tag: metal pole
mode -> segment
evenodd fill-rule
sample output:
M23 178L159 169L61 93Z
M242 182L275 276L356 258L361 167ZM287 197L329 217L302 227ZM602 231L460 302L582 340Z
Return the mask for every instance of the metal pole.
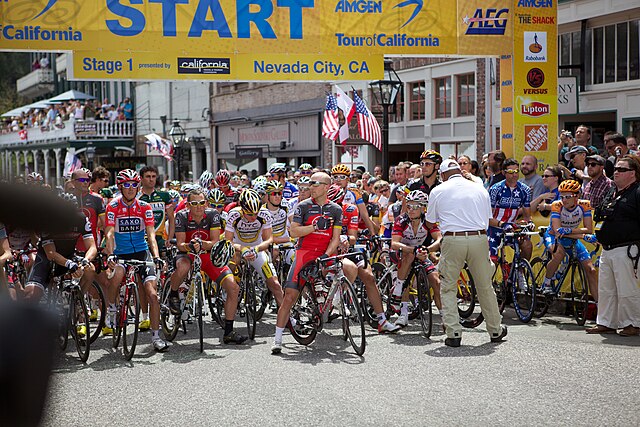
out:
M389 171L390 166L389 165L389 122L388 115L389 107L387 104L383 104L383 115L382 138L383 142L382 147L382 161L383 159L382 171L384 179L388 182L390 182Z

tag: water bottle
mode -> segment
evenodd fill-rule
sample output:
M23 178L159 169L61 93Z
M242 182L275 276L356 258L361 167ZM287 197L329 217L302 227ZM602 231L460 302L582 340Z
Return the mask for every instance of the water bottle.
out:
M322 282L317 282L314 287L315 292L316 296L316 301L320 304L324 304L325 300L325 296L324 287Z
M569 256L565 255L553 279L557 281L560 280L562 276L568 267L569 263Z

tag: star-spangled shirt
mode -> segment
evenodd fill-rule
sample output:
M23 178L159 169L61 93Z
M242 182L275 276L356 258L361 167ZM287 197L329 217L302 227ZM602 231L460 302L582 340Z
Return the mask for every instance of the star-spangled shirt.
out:
M489 194L494 218L505 223L513 223L517 217L520 208L526 208L530 207L531 199L531 192L530 188L521 182L516 182L516 186L512 189L506 183L506 179L490 187Z

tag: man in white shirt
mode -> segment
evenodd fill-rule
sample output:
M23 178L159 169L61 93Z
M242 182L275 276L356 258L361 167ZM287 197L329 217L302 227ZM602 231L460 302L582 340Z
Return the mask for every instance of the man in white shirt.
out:
M492 342L500 342L507 334L507 327L502 325L496 297L491 282L492 268L486 231L491 222L493 226L497 221L493 219L489 196L484 188L464 178L456 160L448 159L443 161L439 168L443 183L437 186L431 191L426 218L429 228L438 223L443 236L441 247L441 257L438 267L441 277L441 298L447 337L444 344L451 347L460 347L462 327L459 318L457 302L457 279L466 261L475 282L477 294Z

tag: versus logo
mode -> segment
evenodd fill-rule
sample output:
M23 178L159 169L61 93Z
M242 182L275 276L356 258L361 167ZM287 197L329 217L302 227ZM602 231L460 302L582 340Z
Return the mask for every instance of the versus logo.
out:
M533 88L538 88L544 84L545 78L544 74L542 70L538 68L531 68L527 74L527 83Z
M177 59L178 65L178 74L230 74L230 58L179 58Z
M335 8L335 12L352 13L382 13L382 1L358 0L349 1L347 0L339 0Z
M393 7L394 9L397 8L403 8L408 6L415 5L415 9L410 17L400 28L402 28L409 24L417 15L422 9L423 7L423 0L406 0L402 2Z
M550 114L550 105L536 101L526 104L521 105L521 114L532 117L538 117Z
M467 15L463 19L463 23L468 26L465 35L504 35L507 24L507 18L500 16L505 15L509 12L509 9L503 9L499 10L490 8L484 12L482 8L478 8L471 19Z

